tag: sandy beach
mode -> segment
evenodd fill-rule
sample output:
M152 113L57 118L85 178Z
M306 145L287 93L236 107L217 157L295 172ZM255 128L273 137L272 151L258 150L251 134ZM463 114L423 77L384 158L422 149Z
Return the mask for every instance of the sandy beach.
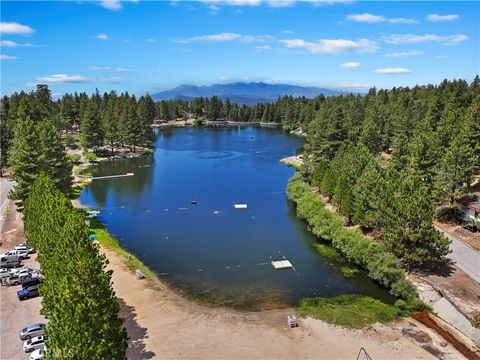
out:
M330 325L322 321L310 318L301 319L297 328L289 329L286 324L287 315L292 313L292 309L248 313L244 313L229 309L209 308L182 298L157 279L154 285L146 280L136 280L134 275L126 266L123 259L113 250L102 249L109 261L108 269L113 271L113 286L122 306L122 316L125 316L127 329L131 340L127 354L129 359L148 359L152 358L175 359L355 359L362 346L373 359L429 359L435 357L421 346L425 346L433 352L438 352L445 359L463 358L449 345L445 348L440 345L443 339L411 318L403 319L387 325L377 324L361 330L352 330Z

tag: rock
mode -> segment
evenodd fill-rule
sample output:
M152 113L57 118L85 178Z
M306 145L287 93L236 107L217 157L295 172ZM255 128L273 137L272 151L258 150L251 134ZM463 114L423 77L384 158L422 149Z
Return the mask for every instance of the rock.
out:
M445 341L442 341L440 344L440 346L445 347L449 344Z

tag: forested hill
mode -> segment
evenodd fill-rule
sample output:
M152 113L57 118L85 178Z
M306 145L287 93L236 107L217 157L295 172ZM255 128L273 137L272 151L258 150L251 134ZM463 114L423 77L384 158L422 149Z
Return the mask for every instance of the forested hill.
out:
M251 82L249 83L241 82L225 84L216 84L209 86L182 85L173 89L153 94L152 97L155 101L162 100L191 100L195 98L202 97L209 98L213 96L217 96L223 100L229 99L233 103L252 105L259 103L275 102L280 97L286 96L313 98L321 95L328 96L346 94L343 92L324 88L310 87L306 87L284 84L271 84L260 82Z

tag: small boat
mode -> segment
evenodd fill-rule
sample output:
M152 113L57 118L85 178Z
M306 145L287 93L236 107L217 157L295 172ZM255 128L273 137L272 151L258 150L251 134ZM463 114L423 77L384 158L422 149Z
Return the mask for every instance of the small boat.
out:
M196 200L191 200L190 204L191 203L193 205L197 205L198 201Z

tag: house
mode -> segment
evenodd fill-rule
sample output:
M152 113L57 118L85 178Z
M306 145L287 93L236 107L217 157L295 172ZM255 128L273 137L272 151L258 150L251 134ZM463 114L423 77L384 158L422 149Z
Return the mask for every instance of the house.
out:
M478 198L474 201L471 201L463 203L461 207L463 214L463 219L465 223L475 225L473 224L480 225L480 201Z

